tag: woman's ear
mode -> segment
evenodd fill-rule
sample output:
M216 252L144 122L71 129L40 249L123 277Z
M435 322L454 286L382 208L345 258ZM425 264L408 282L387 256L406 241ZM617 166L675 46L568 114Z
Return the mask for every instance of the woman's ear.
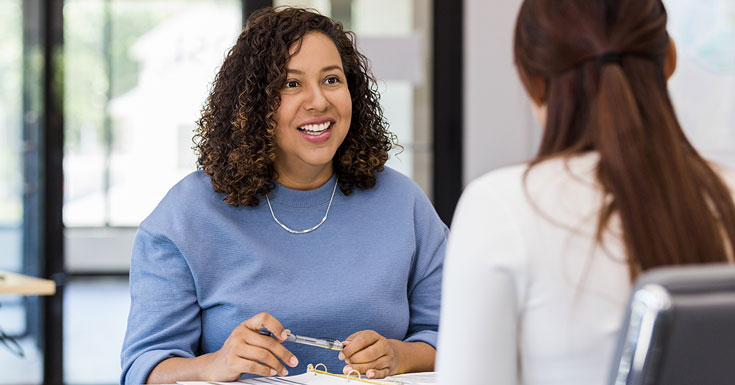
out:
M675 71L677 62L677 56L676 47L673 40L669 35L669 44L666 56L664 62L664 72L667 80L672 76Z

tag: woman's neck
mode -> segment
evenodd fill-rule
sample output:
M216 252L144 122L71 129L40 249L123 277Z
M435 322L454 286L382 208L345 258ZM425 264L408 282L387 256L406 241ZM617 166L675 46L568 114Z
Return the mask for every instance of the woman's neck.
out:
M333 173L333 168L331 164L328 164L323 167L305 170L303 169L296 171L276 166L276 171L279 177L275 180L281 185L290 189L303 191L316 189L320 187L330 179Z

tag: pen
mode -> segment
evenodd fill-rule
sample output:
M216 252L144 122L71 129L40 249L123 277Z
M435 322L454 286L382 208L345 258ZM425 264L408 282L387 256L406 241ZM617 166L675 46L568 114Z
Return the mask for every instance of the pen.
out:
M286 339L286 341L309 345L338 351L342 350L342 344L339 340L328 338L321 338L323 337L315 338L295 335L289 333ZM273 333L266 329L260 329L260 334L277 338Z

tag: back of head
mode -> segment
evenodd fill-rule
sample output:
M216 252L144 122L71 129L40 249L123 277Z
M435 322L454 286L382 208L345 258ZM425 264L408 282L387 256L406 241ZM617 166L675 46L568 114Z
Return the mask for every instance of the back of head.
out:
M729 189L687 140L676 118L666 87L667 76L673 71L673 48L666 30L666 13L661 0L525 0L519 13L515 33L514 56L522 80L535 104L546 104L548 113L541 146L534 164L550 157L595 151L601 156L596 172L599 182L612 199L605 202L599 217L597 236L600 241L612 214L619 215L632 277L649 268L665 265L732 261L735 238L735 209Z

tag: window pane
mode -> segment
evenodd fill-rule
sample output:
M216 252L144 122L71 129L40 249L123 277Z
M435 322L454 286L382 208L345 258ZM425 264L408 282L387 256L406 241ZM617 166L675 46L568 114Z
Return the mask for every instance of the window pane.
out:
M22 1L0 1L0 73L0 271L23 272L23 179L23 103L23 32ZM22 338L16 338L26 356L22 358L11 353L4 344L0 345L0 384L41 383L42 355L37 348L37 337L30 334ZM14 295L0 295L0 329L10 336L21 336L27 332L26 325L27 313L23 297Z
M211 83L228 50L242 30L242 10L240 0L160 0L148 1L126 0L66 0L64 10L65 42L65 201L64 208L66 263L68 271L126 271L135 228L179 179L196 168L192 138L194 128ZM128 279L72 280L65 289L64 381L68 383L119 383L121 346L129 304ZM87 336L108 336L106 342Z
M239 1L112 1L68 0L65 6L66 113L65 196L64 218L66 226L136 226L154 207L172 185L196 167L192 139L195 124L210 84L227 51L241 31L241 9Z
M129 280L125 277L92 277L88 278L72 278L66 283L64 295L64 383L69 384L118 384L121 370L120 363L120 352L124 337L130 303Z
M67 225L104 225L103 167L105 150L103 144L105 113L108 85L105 63L103 30L104 26L104 3L100 1L81 1L67 1L64 7L64 58L65 62L64 81L65 150L64 163L64 220Z
M2 1L0 5L0 41L0 100L0 246L0 270L20 271L22 258L21 254L22 220L23 213L22 206L22 128L22 28L21 5L20 1Z
M669 83L669 89L680 123L695 146L705 157L735 167L735 85L735 3L731 0L664 0L668 16L668 30L677 47L677 68Z

